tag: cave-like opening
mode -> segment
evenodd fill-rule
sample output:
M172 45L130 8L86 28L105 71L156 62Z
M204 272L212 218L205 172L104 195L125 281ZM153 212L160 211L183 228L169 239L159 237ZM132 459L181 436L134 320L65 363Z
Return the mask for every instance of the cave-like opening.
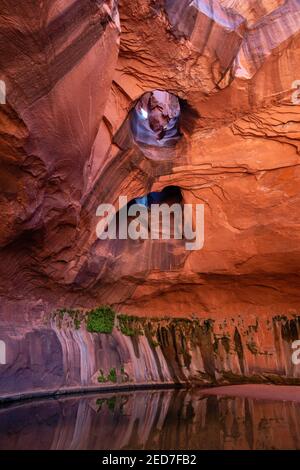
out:
M180 188L177 186L166 186L162 191L156 192L151 192L146 195L139 197L135 198L128 203L128 208L134 204L138 204L146 206L150 211L153 204L162 204L164 203L169 205L176 204L180 204L182 201L182 194Z
M152 219L151 214L154 206L159 206L160 208L164 205L168 206L170 221L170 229L173 234L174 232L176 222L175 221L176 218L173 211L176 204L182 206L183 200L181 189L177 186L168 186L159 191L152 191L145 195L139 196L129 201L127 205L123 207L116 215L116 221L117 233L119 233L120 225L125 223L127 224L126 233L130 223L136 218L136 211L139 213L138 207L140 207L140 213L146 213L146 216L140 220L146 231L149 232L149 238L150 236ZM157 230L162 236L160 222L159 222ZM133 213L133 215L129 209L135 206ZM182 222L182 218L180 215L180 225ZM153 224L152 229L153 231Z
M174 146L180 137L179 121L181 109L179 100L177 96L166 91L155 90L146 93L139 99L131 113L131 127L135 140L140 143L157 146Z

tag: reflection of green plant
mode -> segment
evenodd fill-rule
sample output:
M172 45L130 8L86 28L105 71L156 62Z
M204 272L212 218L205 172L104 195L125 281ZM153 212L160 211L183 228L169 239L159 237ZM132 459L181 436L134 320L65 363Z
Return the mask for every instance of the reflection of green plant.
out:
M108 408L110 411L114 411L116 403L116 397L112 397L108 399L107 400L107 404Z
M96 411L100 412L102 408L103 404L107 403L106 404L109 410L113 412L115 410L116 402L116 398L114 395L114 397L103 399L97 399L96 402L97 407L98 405L98 410Z
M98 407L98 412L102 410L101 409L104 402L105 404L105 399L98 399L96 400L96 404Z
M89 332L111 334L114 326L115 312L108 306L102 306L88 312L87 329Z
M133 316L129 316L122 314L118 316L119 328L122 334L127 336L131 336L144 335L143 330L140 324L141 319L137 317Z

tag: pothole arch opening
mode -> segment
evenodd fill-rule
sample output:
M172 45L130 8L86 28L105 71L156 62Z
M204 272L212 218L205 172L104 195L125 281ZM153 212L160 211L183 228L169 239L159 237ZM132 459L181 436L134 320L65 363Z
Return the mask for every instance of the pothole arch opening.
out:
M181 190L178 186L167 186L161 191L154 191L142 196L137 197L128 202L126 206L119 210L116 215L116 225L117 233L120 233L120 226L126 220L127 227L122 226L126 232L130 223L135 219L136 215L130 215L130 208L135 205L140 206L148 214L143 228L150 234L151 230L151 212L154 205L162 206L163 204L169 206L170 210L170 228L171 238L174 238L175 228L176 224L175 219L175 215L172 211L172 206L180 204L182 207L183 201ZM160 224L157 233L162 236ZM183 220L181 216L180 222L177 218L177 222L181 224ZM164 237L159 236L160 239Z
M179 125L181 109L179 100L177 96L166 91L154 90L144 94L138 101L131 113L131 128L135 139L138 143L163 147L175 146L181 135Z
M138 204L146 206L150 211L153 204L161 204L165 203L171 205L177 203L181 203L183 199L181 191L178 186L166 186L162 191L158 192L151 192L144 196L135 198L128 203L128 208L134 204Z

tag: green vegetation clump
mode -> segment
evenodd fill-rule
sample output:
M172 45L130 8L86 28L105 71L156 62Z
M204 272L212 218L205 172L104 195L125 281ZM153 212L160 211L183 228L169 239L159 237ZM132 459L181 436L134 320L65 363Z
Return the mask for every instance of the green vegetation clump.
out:
M87 323L87 330L92 333L98 333L111 334L113 330L115 318L116 314L112 308L108 306L102 306L92 310L88 312Z
M153 338L148 338L148 341L151 347L152 346L154 348L156 348L160 346L160 344L157 340L156 342Z
M73 325L76 330L79 330L81 326L81 323L83 319L84 315L82 311L82 310L77 309L65 308L60 308L53 313L53 317L54 319L58 319L58 324L61 329L62 325L62 322L68 317L71 319L72 323L68 322L68 320L66 324L69 326Z
M67 312L70 317L72 318L74 326L76 330L79 330L81 326L82 316L82 312L79 310L68 310Z
M114 368L113 367L110 371L108 376L107 377L108 381L116 383L117 382L117 378L116 369Z
M102 370L98 371L100 372L100 375L98 377L98 382L101 383L106 383L107 381L107 379Z
M128 316L123 314L119 314L121 315L118 315L119 328L122 334L126 336L134 336L143 335L144 333L142 328L140 324L141 319L137 317L133 316Z
M115 368L111 368L109 373L106 377L101 369L100 372L99 370L100 374L98 377L98 382L100 383L104 383L111 382L116 383L117 381L117 375L116 370Z
M66 313L67 315L67 309L65 308L60 308L62 309L58 309L55 313L54 315L56 318L56 314L58 316L60 320L63 320L65 315Z
M157 339L157 333L156 324L153 328L153 322L149 321L146 321L144 324L144 333L147 339L150 346L150 347L155 348L159 346L161 346L160 345Z
M122 383L126 383L130 381L129 375L126 372L124 366L121 366L120 373L121 371L121 379Z

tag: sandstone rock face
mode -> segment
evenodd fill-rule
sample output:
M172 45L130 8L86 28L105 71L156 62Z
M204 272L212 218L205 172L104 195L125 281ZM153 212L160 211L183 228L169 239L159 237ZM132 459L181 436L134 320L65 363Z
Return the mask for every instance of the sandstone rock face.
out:
M18 2L3 0L1 7L0 76L7 88L6 105L0 105L0 211L0 274L1 322L21 328L29 305L50 314L56 307L87 307L108 303L119 311L152 317L194 315L203 319L256 319L287 315L292 320L299 310L300 233L299 228L299 136L300 111L295 82L300 79L300 8L298 0L194 0L135 0L125 1L55 0ZM102 203L116 204L121 194L130 200L172 185L180 187L185 203L203 203L205 207L205 243L201 251L186 252L182 240L147 240L143 242L126 240L98 241L96 208ZM154 90L168 91L181 99L181 137L172 148L148 145L134 140L129 115L139 98ZM39 328L38 342L49 333ZM9 338L1 325L0 340ZM50 330L54 342L59 341L57 332ZM275 359L269 367L274 372L278 364Z
M48 316L43 313L41 306L28 305L28 312L20 322L1 322L1 338L5 339L6 351L6 363L0 367L0 401L47 394L71 392L89 389L126 388L141 385L216 385L235 383L267 383L300 385L300 366L292 361L293 343L300 335L300 317L295 318L262 316L258 319L253 315L246 319L241 316L219 320L151 319L138 317L125 328L116 320L112 334L89 333L84 322L77 323L72 316ZM13 306L6 305L9 313Z

